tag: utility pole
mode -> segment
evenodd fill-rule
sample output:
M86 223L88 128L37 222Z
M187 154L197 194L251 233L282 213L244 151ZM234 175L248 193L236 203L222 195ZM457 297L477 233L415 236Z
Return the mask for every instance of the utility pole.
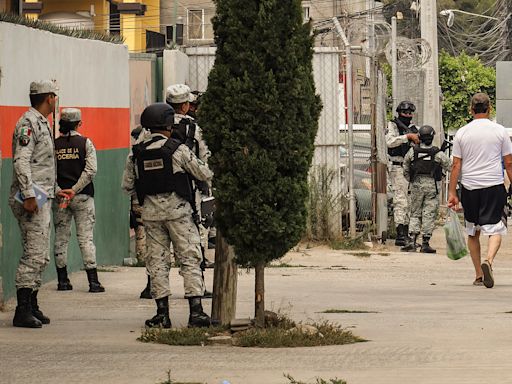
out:
M391 51L392 61L391 65L392 69L392 108L393 114L396 109L398 105L397 95L398 93L398 86L397 53L397 21L396 16L393 16L391 20Z
M177 23L178 5L178 0L174 0L173 19L173 43L176 44L177 40Z
M348 150L349 158L349 198L350 234L353 238L356 234L356 206L354 188L354 147L353 124L353 102L352 65L352 48L344 32L341 27L337 18L333 16L333 22L337 33L342 40L345 47L345 58L346 62L345 66L346 70L346 83L345 85L347 97L347 101L346 105L347 113L348 136L349 146Z
M421 37L427 41L431 48L431 57L425 65L424 101L423 106L423 125L430 125L440 133L434 136L434 145L440 147L443 130L441 112L441 106L438 63L437 23L437 11L436 0L421 0L421 11L420 15L421 31Z

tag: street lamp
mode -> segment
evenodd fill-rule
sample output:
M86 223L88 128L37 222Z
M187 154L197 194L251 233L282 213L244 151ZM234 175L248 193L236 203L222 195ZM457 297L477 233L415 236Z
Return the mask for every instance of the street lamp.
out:
M440 15L444 16L448 16L447 25L448 27L452 27L454 22L454 16L455 18L454 12L456 12L468 15L485 18L494 20L498 21L499 19L495 17L488 16L464 11L456 9L448 9L446 10L442 10L440 11Z

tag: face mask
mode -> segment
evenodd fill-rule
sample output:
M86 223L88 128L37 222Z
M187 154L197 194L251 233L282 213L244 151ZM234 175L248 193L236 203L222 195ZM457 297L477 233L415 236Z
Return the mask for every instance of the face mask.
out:
M420 137L421 142L425 144L426 145L431 145L433 141L433 137L423 138Z
M407 126L409 126L412 120L412 117L408 117L400 115L398 118L401 122L402 122Z

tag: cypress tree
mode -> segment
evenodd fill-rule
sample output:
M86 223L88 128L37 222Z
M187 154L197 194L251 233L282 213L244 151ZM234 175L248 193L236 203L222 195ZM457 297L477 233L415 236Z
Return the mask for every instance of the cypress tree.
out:
M256 268L256 296L255 311L258 325L264 326L264 267L267 262L280 258L296 244L304 233L307 213L308 175L314 150L314 143L321 106L320 98L315 93L312 69L313 41L310 24L303 24L300 0L216 0L216 15L213 21L217 50L215 64L209 76L208 88L201 105L199 121L212 154L210 164L215 174L214 185L217 204L216 221L221 233L234 248L238 265Z

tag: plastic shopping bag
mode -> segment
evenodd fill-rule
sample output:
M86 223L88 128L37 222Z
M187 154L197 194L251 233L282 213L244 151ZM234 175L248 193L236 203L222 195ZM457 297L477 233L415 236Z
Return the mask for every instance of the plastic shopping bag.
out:
M456 212L452 209L448 209L448 214L444 228L445 235L447 244L447 256L453 260L457 260L467 255L468 253L466 244L465 235L464 229L460 222L459 218Z

